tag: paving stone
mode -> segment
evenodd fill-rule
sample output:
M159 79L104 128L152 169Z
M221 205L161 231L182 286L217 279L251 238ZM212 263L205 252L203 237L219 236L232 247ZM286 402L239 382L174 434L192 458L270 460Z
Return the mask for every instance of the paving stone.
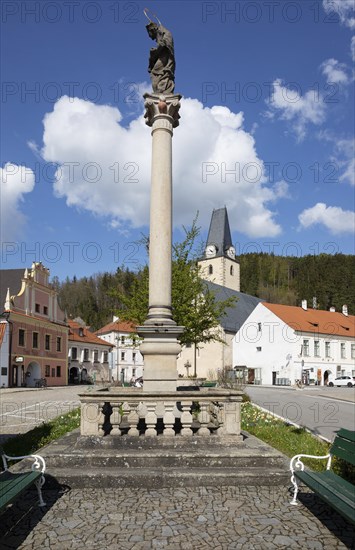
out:
M0 539L0 549L37 550L42 547L54 550L93 550L108 548L112 550L156 550L160 549L177 550L235 550L262 550L303 548L313 550L353 548L354 543L353 532L343 519L311 494L296 508L290 508L288 492L283 488L248 487L247 492L237 487L224 487L196 487L188 490L168 488L157 490L123 488L118 491L105 489L75 489L46 496L49 505L44 513L38 508L31 506L33 495L27 494L4 513L1 518L3 535Z

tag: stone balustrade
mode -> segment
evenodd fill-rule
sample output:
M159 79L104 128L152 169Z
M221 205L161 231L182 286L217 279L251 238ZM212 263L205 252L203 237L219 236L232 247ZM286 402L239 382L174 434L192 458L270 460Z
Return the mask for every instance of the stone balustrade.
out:
M198 391L154 392L147 392L140 388L104 388L87 392L79 395L81 402L81 436L114 437L118 436L139 437L164 437L223 436L232 436L240 441L240 404L242 400L242 392L235 390L228 390L212 388L202 388Z

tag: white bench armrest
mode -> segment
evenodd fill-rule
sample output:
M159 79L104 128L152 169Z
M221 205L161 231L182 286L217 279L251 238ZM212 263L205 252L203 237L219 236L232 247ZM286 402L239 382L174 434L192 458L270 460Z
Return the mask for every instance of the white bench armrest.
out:
M9 456L4 453L2 455L3 464L5 472L7 469L8 471L8 465L7 460L12 460L33 459L34 461L31 467L32 472L33 471L40 471L43 475L47 467L46 466L45 461L42 456L35 454L16 457Z
M296 471L303 471L305 466L301 459L301 458L324 459L322 460L328 459L327 466L326 464L326 469L329 470L330 469L332 456L328 454L324 456L318 456L303 454L298 454L293 457L290 462L290 469L292 473L292 474Z

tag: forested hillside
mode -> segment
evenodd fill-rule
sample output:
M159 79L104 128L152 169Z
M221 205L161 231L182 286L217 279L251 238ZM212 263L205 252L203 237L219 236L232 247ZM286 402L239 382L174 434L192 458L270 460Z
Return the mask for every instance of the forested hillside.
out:
M299 257L284 257L263 253L240 255L241 277L241 291L264 299L273 303L282 303L288 305L299 305L303 299L307 300L310 307L312 307L312 299L316 296L318 309L329 309L332 305L339 311L343 304L347 304L350 313L355 314L355 256L339 254L331 255L324 254Z
M300 305L302 299L308 300L309 307L312 307L313 296L317 298L317 308L328 309L333 306L340 311L343 304L347 304L350 314L355 314L355 256L339 254L331 255L324 254L299 257L285 257L264 253L252 253L239 256L241 271L241 291L264 299L271 302L292 305ZM117 295L130 293L136 278L142 276L141 272L136 273L125 269L119 269L114 273L101 273L88 277L68 279L62 282L55 278L52 282L59 294L59 303L69 317L80 317L95 330L112 320L112 315L118 312L121 305Z

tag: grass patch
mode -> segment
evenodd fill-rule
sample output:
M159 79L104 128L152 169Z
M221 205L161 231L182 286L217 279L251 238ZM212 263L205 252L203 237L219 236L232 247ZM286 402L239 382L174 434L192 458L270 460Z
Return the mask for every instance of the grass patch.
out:
M7 440L2 446L5 453L10 456L22 456L36 453L40 448L48 444L80 426L80 408L77 408L50 421L42 424L23 434L20 434Z
M319 456L323 456L329 453L330 444L320 440L312 435L303 428L297 428L281 420L276 418L272 415L264 412L249 403L245 402L241 407L242 412L241 416L243 429L275 448L287 456L292 457L297 454L301 453ZM314 470L320 471L324 470L326 464L325 460L304 459L304 463Z

